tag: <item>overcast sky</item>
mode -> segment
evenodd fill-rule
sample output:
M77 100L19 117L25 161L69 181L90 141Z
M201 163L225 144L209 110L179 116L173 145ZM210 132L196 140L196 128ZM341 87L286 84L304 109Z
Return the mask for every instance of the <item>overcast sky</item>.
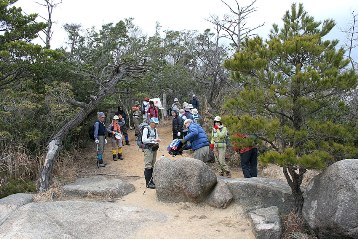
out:
M201 32L213 26L206 21L211 15L223 16L225 13L229 13L229 9L219 0L113 0L62 0L62 3L54 9L53 18L55 22L52 46L57 47L62 46L66 39L66 36L62 27L66 23L72 23L81 24L85 29L94 26L98 28L103 24L112 22L115 23L122 19L131 17L134 18L134 24L141 28L144 34L152 35L155 30L156 22L159 22L163 30L197 30ZM251 15L248 24L252 26L265 22L265 26L258 33L261 37L266 37L273 23L281 24L283 15L290 7L293 2L302 2L306 11L317 20L321 21L328 18L334 19L337 24L336 28L330 36L344 40L345 38L343 33L341 33L341 29L347 28L351 20L351 11L358 12L358 0L302 0L298 1L288 0L258 0L255 4L258 11ZM44 0L18 0L16 5L21 7L27 13L38 13L43 16L46 16L46 8L40 6L35 2L44 2ZM238 0L244 6L249 4L252 0ZM224 0L232 6L235 6L235 0Z

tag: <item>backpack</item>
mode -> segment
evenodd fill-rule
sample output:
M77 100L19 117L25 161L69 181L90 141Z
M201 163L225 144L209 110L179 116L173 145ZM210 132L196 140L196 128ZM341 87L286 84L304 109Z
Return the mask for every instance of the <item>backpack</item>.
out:
M89 137L91 140L95 140L94 135L95 125L94 124L90 126L88 130Z
M149 126L147 123L142 123L139 125L139 129L138 134L136 140L136 142L139 148L144 149L144 143L142 141L143 130L146 128L148 129L148 133L147 137L150 137ZM155 130L155 137L156 135L156 128Z

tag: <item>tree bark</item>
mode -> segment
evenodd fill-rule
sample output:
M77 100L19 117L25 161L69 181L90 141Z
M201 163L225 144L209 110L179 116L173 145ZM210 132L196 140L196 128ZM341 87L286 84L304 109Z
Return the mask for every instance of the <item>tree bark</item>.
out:
M93 111L105 96L112 94L115 90L115 85L126 77L128 73L128 69L126 67L122 67L104 86L102 86L98 93L89 103L84 105L80 111L70 120L63 125L59 130L50 140L48 145L48 149L40 175L39 182L39 191L42 192L48 190L50 184L50 180L54 164L62 147L62 143L64 139L70 131L72 129L76 127L85 120L88 115Z

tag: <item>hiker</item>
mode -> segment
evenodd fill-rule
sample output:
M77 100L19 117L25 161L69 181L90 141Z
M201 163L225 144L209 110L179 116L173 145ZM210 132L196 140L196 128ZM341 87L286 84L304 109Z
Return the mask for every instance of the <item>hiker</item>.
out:
M103 159L104 147L107 142L106 138L106 134L107 130L105 126L105 115L103 112L99 112L97 113L98 119L94 125L94 136L95 142L97 145L97 163L99 167L105 167L105 164Z
M183 132L182 134L183 126L183 122L181 117L179 116L178 111L174 110L172 112L173 119L172 120L172 124L173 140L176 139L182 139L183 137Z
M249 135L238 133L234 134L234 137L244 139L249 138L253 139L248 141L252 141L250 146L246 146L238 147L237 144L233 143L233 147L235 151L240 153L240 158L242 170L245 178L257 177L257 164L258 150L256 146L255 145L255 141L258 137L255 135Z
M201 125L202 118L199 114L197 109L195 108L194 107L191 111L193 119L193 123L194 122L197 124Z
M222 124L220 116L216 116L214 119L213 127L211 135L211 140L210 149L214 151L215 156L220 169L220 175L224 177L224 172L228 178L231 178L231 173L227 164L226 165L225 156L227 144L226 141L228 136L228 132L226 127Z
M185 115L187 119L189 119L193 120L193 115L192 117L191 109L193 108L192 104L186 104L188 105L184 108L185 112Z
M135 101L134 107L133 105L132 108L132 114L133 120L135 131L135 136L138 136L139 127L141 114L140 104L139 101Z
M171 107L171 111L175 111L178 112L181 108L181 106L179 102L178 98L174 98L174 102Z
M194 107L192 108L196 108L199 112L199 102L195 94L192 95L192 101L191 99L190 104Z
M147 188L155 189L155 185L153 181L152 174L153 176L153 168L156 161L157 151L159 147L159 143L160 141L158 133L156 127L159 122L157 118L151 118L150 121L149 127L145 127L143 130L142 139L142 141L144 145L144 168L145 166L144 174Z
M149 123L149 119L147 113L147 112L149 108L149 103L150 99L147 97L146 96L143 100L141 110L143 117L143 122Z
M185 127L188 129L188 133L181 141L184 145L188 141L190 141L191 145L190 146L194 153L193 157L204 162L208 162L209 160L209 155L210 151L209 146L210 144L207 136L204 130L200 125L196 124L190 119L186 119L184 122Z
M118 159L123 160L122 151L122 146L123 146L122 142L122 138L123 136L121 132L121 128L118 122L120 118L119 117L118 115L114 115L112 122L107 129L108 133L111 138L112 148L112 156L114 161L117 161L117 157L118 155Z
M130 145L127 130L128 121L126 112L124 111L122 106L120 106L119 105L118 110L115 114L116 115L121 115L120 120L122 116L123 119L125 124L123 125L120 124L121 128L121 131L124 136L125 140L125 144L128 145Z
M147 111L147 112L149 119L149 120L153 118L156 118L158 121L159 123L159 115L158 108L155 106L153 101L149 101L149 105L150 105Z
M185 129L184 122L187 118L185 114L185 110L184 109L180 109L179 112L179 118L180 116L182 123L183 121L182 130L182 137L183 139L186 135L188 131L188 130L186 127Z

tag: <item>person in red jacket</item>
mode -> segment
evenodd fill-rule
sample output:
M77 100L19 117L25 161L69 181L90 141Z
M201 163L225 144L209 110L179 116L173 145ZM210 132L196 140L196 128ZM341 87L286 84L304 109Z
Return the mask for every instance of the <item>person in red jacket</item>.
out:
M239 143L235 142L233 142L233 148L235 151L240 153L240 157L242 170L245 178L257 177L257 165L258 159L257 161L258 154L258 150L256 146L255 147L253 142L250 147L245 145L239 146ZM241 139L254 138L250 136L245 134L237 133L234 136L234 138ZM245 140L242 140L244 145L248 143L244 143Z
M158 116L159 118L159 115L158 108L155 106L153 101L149 101L149 105L150 105L147 111L147 112L149 119L149 120L153 118L155 118L159 120Z

